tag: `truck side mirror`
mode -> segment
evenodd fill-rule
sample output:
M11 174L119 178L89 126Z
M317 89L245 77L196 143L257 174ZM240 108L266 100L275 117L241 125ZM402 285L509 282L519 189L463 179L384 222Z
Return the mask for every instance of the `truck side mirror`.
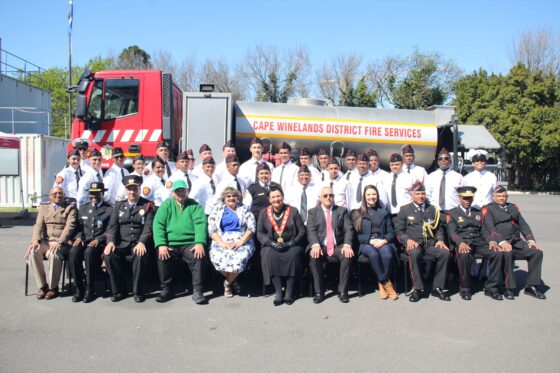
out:
M76 105L75 116L80 119L83 120L85 119L87 112L87 107L86 96L82 94L78 94L76 98Z

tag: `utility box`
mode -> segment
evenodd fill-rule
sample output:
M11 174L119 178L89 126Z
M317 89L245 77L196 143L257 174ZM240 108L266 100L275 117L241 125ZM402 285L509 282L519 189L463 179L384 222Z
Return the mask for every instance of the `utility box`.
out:
M233 105L231 93L183 92L183 115L181 147L180 151L184 151L189 148L192 148L196 158L199 147L203 144L208 144L212 150L213 156L217 163L222 162L222 147L227 140L233 140L233 130L232 125Z

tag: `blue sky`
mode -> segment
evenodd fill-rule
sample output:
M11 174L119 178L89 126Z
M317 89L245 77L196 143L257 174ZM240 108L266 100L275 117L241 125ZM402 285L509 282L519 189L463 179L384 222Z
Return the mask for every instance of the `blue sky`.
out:
M394 54L409 55L416 45L423 51L438 51L444 58L453 60L468 73L481 67L493 72L506 73L511 65L508 53L509 45L521 32L546 28L560 35L560 1L547 0L539 1L358 1L222 1L74 0L73 49L73 63L82 64L95 55L117 54L125 47L136 44L150 53L159 50L169 50L177 61L193 55L199 63L207 58L223 57L232 62L241 62L248 49L258 44L286 49L301 45L307 47L314 69L318 68L337 54L350 52L362 55L367 63ZM44 68L67 65L68 31L67 20L68 0L0 0L0 36L3 48Z

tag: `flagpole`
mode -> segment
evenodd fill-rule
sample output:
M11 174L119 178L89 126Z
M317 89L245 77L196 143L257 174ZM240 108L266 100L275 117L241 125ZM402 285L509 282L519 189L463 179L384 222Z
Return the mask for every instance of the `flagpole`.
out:
M71 36L73 17L73 0L69 0L69 9L68 20L69 24L68 37L68 54L69 60L68 58L69 71L68 76L69 74L69 78L68 86L72 86L72 51ZM68 104L69 120L71 126L73 118L72 111L72 92L69 92L69 100Z

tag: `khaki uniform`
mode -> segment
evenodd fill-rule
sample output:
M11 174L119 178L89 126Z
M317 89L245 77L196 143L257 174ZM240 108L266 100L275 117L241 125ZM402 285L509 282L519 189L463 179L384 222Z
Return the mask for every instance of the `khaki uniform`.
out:
M32 241L36 241L40 242L41 247L29 255L29 262L37 282L38 288L42 288L48 285L49 289L57 288L62 268L62 257L69 249L72 237L77 224L77 211L74 204L66 204L63 202L59 207L50 202L40 206L35 224L33 228ZM60 242L61 248L58 254L47 254L50 242ZM49 262L49 281L47 282L43 261L45 254Z

